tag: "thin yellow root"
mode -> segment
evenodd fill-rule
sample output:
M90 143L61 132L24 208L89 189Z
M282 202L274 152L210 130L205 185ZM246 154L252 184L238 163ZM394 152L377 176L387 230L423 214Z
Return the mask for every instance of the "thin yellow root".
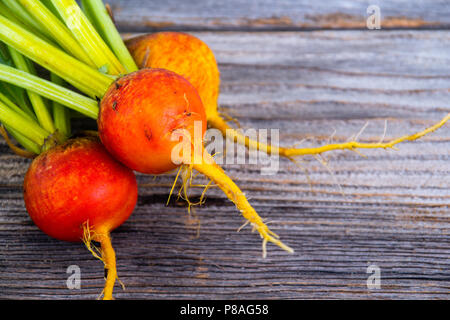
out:
M210 181L205 187L204 185L204 189L200 197L200 201L199 199L200 204L203 204L205 201L206 193L209 188L212 184L212 180L210 180Z
M113 298L112 294L115 282L117 278L116 259L115 252L112 246L111 242L111 238L109 232L105 232L107 233L102 233L98 235L96 241L99 241L101 243L101 247L102 257L105 263L105 267L107 270L107 276L104 288L103 300L112 300Z
M30 159L34 159L37 155L34 153L20 148L15 145L14 144L9 137L7 132L3 126L2 124L0 127L0 135L5 139L6 143L11 150L17 155L26 158Z
M190 201L188 191L189 187L197 186L192 184L193 175L192 174L192 166L188 165L182 165L179 169L172 185L166 205L168 205L171 197L173 193L178 180L181 173L182 180L182 184L178 192L177 199L181 199L185 200L188 204L188 219L193 219L199 222L196 231L196 236L193 238L198 238L200 235L200 230L201 224L199 218L198 220L193 206L200 205L204 202L203 197L206 190L203 192L199 202L195 203Z
M278 236L270 230L248 201L245 195L237 186L214 161L212 157L205 152L204 153L204 158L202 163L200 164L194 162L193 168L203 174L214 182L227 196L236 206L244 216L260 234L264 241L269 241L277 245L281 248L292 253L293 249L289 247L280 241Z
M247 221L237 229L237 232L239 232L249 224L251 222L249 220L245 220Z
M104 288L102 292L103 296L103 300L113 300L112 294L116 279L118 280L116 264L116 259L115 252L112 246L110 233L106 230L94 231L90 229L88 224L86 223L83 227L84 230L83 241L88 249L95 257L104 262L105 268L107 271L107 276L105 282ZM91 244L92 240L101 243L101 250ZM123 283L119 280L120 283L124 289Z
M177 182L179 176L182 169L182 167L180 167L178 171L173 184L166 203L167 206L170 202L170 200Z
M99 248L92 244L93 239L95 234L93 230L89 227L89 222L86 222L83 226L83 238L82 240L86 247L91 253L94 257L104 262L103 258L101 256L101 252Z
M311 180L308 169L300 164L301 161L293 157L288 157L289 160L295 165L302 170L305 174L308 185L309 183L310 191L313 193L315 193L313 186L312 180Z
M344 191L342 187L336 177L333 171L329 166L329 164L320 156L322 155L313 155L318 162L323 166L324 166L327 171L328 171L338 188L342 196L346 196Z
M206 192L212 184L212 181L205 185L195 184L191 181L197 176L192 173L193 169L192 165L182 165L179 169L171 189L167 203L168 204L171 196L175 188L178 178L181 172L182 184L178 192L178 199L184 199L188 204L188 212L190 216L192 207L202 205L205 201ZM192 202L190 199L188 190L193 187L200 187L204 188L198 202Z
M198 204L190 201L188 189L192 186L192 167L190 166L182 166L182 178L183 182L178 194L178 197L183 199L184 200L188 203L188 213L190 219L191 217L191 207L192 207Z
M334 150L350 150L355 151L355 149L375 149L379 148L386 149L390 148L395 150L394 146L405 141L414 141L436 130L444 125L450 118L450 112L440 121L434 125L424 130L411 135L406 135L402 137L394 139L388 142L383 143L386 132L384 132L383 137L378 143L361 143L354 140L343 143L335 143L313 148L287 148L279 147L263 144L244 136L227 124L218 114L209 118L208 121L211 126L221 131L225 137L228 129L233 136L235 141L246 146L247 148L255 150L263 150L270 154L278 154L281 156L291 159L295 156L308 155L315 155ZM366 126L365 125L357 136L359 136Z

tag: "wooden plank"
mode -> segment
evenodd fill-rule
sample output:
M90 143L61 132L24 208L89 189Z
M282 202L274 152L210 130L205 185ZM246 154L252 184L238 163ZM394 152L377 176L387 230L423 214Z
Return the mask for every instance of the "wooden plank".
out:
M376 5L380 8L382 20L381 25L382 29L393 28L448 28L450 24L450 6L447 0L433 1L424 1L416 0L412 1L352 0L324 1L292 0L252 0L248 1L234 0L225 1L205 0L198 1L160 0L149 1L141 0L110 0L117 24L123 31L134 32L143 32L161 30L242 30L275 30L332 29L366 29L367 9L370 5Z
M206 204L195 209L195 216L188 217L185 203L173 199L168 207L164 206L175 174L154 177L138 175L140 185L139 204L131 218L113 233L120 277L126 286L126 291L116 288L117 299L298 299L302 298L367 299L448 299L450 290L450 152L450 132L449 125L419 141L401 144L399 151L366 150L367 159L350 152L334 152L326 155L333 175L313 158L301 158L308 174L287 160L281 160L278 176L262 176L258 165L225 164L226 170L240 185L262 217L269 219L271 228L296 251L290 255L270 245L267 259L261 258L261 243L259 237L246 228L237 234L236 229L244 222L232 204L215 188L209 189ZM305 33L195 33L216 52L222 79L220 103L224 110L238 119L244 128L279 128L282 143L289 146L309 136L302 146L323 145L335 129L334 141L343 141L356 134L368 120L369 124L360 137L360 141L377 141L383 133L384 121L388 119L386 139L420 130L438 120L449 111L450 73L450 37L447 31L395 31L389 32L355 31L317 31ZM35 227L26 214L20 187L28 162L10 154L5 144L0 143L0 299L95 299L101 291L103 283L103 267L81 244L69 244L50 239ZM66 268L74 263L82 269L81 290L68 290ZM367 267L374 264L381 268L381 289L367 289ZM198 197L202 189L192 188L192 197Z

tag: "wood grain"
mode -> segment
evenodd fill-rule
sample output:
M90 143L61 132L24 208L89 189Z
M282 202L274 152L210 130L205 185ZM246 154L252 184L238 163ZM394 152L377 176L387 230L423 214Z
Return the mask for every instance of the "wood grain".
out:
M380 7L382 20L381 25L382 29L397 28L448 28L450 24L450 6L447 0L428 1L414 0L387 1L379 0L346 0L324 1L292 0L255 0L243 1L237 0L221 1L209 0L191 1L169 0L109 0L115 16L116 22L123 31L136 32L144 32L160 30L178 30L201 31L207 30L258 31L286 31L316 29L366 29L367 9L370 5L376 5Z
M278 176L262 176L258 165L224 164L226 170L244 190L259 213L296 253L290 255L269 244L268 259L261 258L261 240L247 227L237 233L244 220L216 187L209 190L206 203L188 217L186 204L173 198L169 206L164 206L175 174L156 177L138 175L140 186L139 203L132 217L113 233L113 243L117 252L119 276L126 286L125 292L116 286L115 297L122 299L448 299L450 290L450 130L447 126L419 141L401 144L398 151L373 150L364 152L367 158L351 152L334 152L325 155L333 175L313 158L307 157L300 159L307 172L286 160L281 160ZM229 32L201 32L195 34L209 44L216 54L222 78L220 105L226 113L236 117L244 128L279 128L282 145L290 145L305 139L303 146L322 145L335 130L334 141L343 141L356 134L368 120L369 124L360 137L360 141L377 141L383 133L386 118L388 122L386 139L420 130L434 123L449 112L450 72L450 34L445 31L331 31L263 33ZM103 266L80 244L69 244L50 239L32 224L23 205L21 185L28 162L12 155L1 141L0 153L0 299L96 299L103 287ZM68 291L66 268L74 264L80 266L82 273L82 289ZM371 263L381 267L381 289L368 290L366 269ZM190 191L195 200L202 189L194 188Z

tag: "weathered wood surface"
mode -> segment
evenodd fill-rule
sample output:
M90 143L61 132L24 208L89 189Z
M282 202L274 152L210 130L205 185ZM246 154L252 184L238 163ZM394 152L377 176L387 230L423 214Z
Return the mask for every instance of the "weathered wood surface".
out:
M450 290L450 131L449 125L419 141L401 144L398 151L373 150L364 152L366 159L353 152L333 152L326 155L333 175L313 158L301 158L308 173L286 160L281 160L279 174L275 176L262 176L257 165L224 165L227 171L243 189L258 212L295 252L292 256L269 244L268 259L261 258L261 240L247 227L236 233L244 221L231 203L215 188L209 189L206 203L195 210L196 215L189 218L184 202L172 200L169 206L164 206L175 174L156 177L139 175L140 190L138 206L130 219L112 234L117 255L119 276L127 288L123 292L118 285L114 295L119 299L301 299L390 299L448 299ZM448 31L333 31L252 33L240 32L200 32L194 33L208 43L217 55L222 79L220 103L224 111L238 119L244 128L278 128L283 145L291 145L307 137L302 146L322 145L335 132L334 141L343 141L359 132L368 120L369 124L360 137L360 141L378 141L388 120L386 139L420 130L434 123L450 111L450 36ZM61 242L49 238L33 225L24 208L21 185L29 161L12 156L5 144L0 142L0 299L95 299L103 287L103 266L82 245ZM371 263L381 267L381 289L368 290L366 269ZM68 290L66 268L75 264L81 268L81 290ZM432 20L446 22L449 17L443 8ZM175 11L167 1L158 5L159 10L171 11L174 20ZM139 1L131 1L127 10L132 10ZM192 189L193 196L199 195L202 189ZM220 8L228 5L217 2Z
M380 8L382 20L382 28L448 28L450 24L450 6L448 0L398 0L394 1L384 0L348 0L326 1L294 0L252 0L246 1L236 0L220 1L212 0L190 1L168 0L108 0L115 14L116 21L123 30L138 32L161 30L261 30L298 30L324 28L333 29L366 28L367 8L371 5L376 5Z
M330 166L334 173L334 179L326 169L313 160L305 158L313 193L303 171L287 161L281 161L279 176L261 176L256 165L227 165L227 171L234 176L260 214L272 222L271 227L297 252L291 256L270 245L268 259L261 259L260 238L245 229L239 233L234 232L244 221L218 190L209 189L207 203L196 211L198 220L188 218L186 207L174 201L168 208L164 206L174 175L155 178L139 175L140 191L139 205L130 220L114 232L114 243L118 257L120 278L127 286L127 291L115 290L118 298L448 298L450 286L449 259L449 180L450 134L448 126L420 141L401 145L399 151L367 151L367 160L351 152L330 153ZM281 128L281 140L288 145L311 135L312 139L304 145L319 145L336 129L335 140L343 140L356 133L369 119L369 125L361 137L361 141L375 141L382 135L385 119L389 119L387 138L417 131L435 122L448 111L450 73L448 49L450 38L447 32L393 32L375 33L368 31L334 32L326 31L300 34L197 33L216 53L222 74L221 104L228 113L236 116L244 127ZM32 224L25 211L20 186L28 162L11 155L2 143L0 163L1 189L0 242L0 298L95 298L102 289L102 266L79 244L69 244L49 239ZM78 264L82 271L82 289L69 291L65 286L67 266ZM368 264L378 264L382 273L382 289L370 291L366 286ZM346 196L341 194L335 180L342 188ZM196 239L198 221L202 223Z

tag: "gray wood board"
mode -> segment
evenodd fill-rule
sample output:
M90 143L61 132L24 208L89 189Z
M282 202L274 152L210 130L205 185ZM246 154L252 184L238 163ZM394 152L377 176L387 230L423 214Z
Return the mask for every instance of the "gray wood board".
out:
M139 204L130 219L113 233L113 242L117 255L119 276L126 286L126 291L116 286L115 295L117 299L258 299L320 299L324 298L341 299L448 299L450 290L450 209L450 152L450 129L446 126L418 141L402 143L397 150L362 150L367 159L351 151L325 153L332 174L312 157L301 158L305 171L287 160L281 160L278 175L262 176L258 165L224 164L225 168L247 195L257 211L295 252L292 256L268 244L268 258L261 258L261 239L247 227L236 233L244 221L234 207L216 187L208 190L206 203L188 217L186 205L174 198L169 206L165 206L175 173L155 177L138 175L140 185ZM287 146L307 138L301 146L324 145L335 130L334 141L343 141L355 134L368 122L367 128L360 136L361 141L378 141L388 120L386 139L418 131L436 122L449 111L450 79L450 37L448 31L394 31L386 32L362 31L316 31L305 33L194 33L212 47L218 60L222 79L220 103L223 110L238 119L244 128L279 128L281 143ZM0 143L0 299L95 299L101 291L103 284L103 265L80 244L66 243L51 239L36 228L29 219L23 204L21 185L28 162L11 154L5 144ZM66 288L67 267L74 264L80 266L82 274L81 290L70 290ZM373 264L381 268L381 289L367 289L367 267ZM194 187L191 191L194 198L203 190Z
M347 0L325 1L291 0L256 0L244 1L232 0L226 1L204 0L199 1L159 0L152 1L142 0L109 0L114 13L117 24L122 30L138 32L153 30L293 30L324 28L334 29L351 28L366 28L366 21L373 12L367 13L368 6L375 5L380 8L382 28L448 28L450 24L450 3L446 0L435 0L431 1L409 0L384 1L380 0Z

